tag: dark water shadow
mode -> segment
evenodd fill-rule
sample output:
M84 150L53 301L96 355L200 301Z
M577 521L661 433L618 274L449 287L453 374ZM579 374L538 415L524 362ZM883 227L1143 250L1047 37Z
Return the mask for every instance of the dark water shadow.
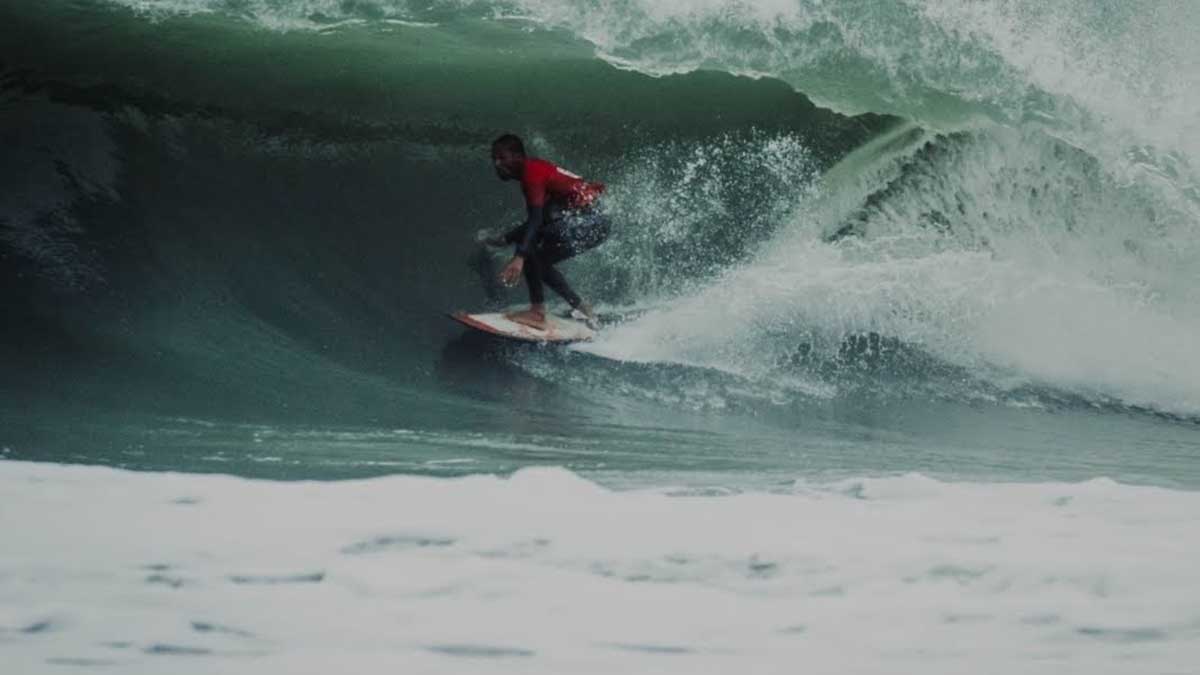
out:
M443 387L453 393L474 399L492 402L506 401L529 405L550 404L559 393L559 385L538 378L516 365L516 360L539 350L562 349L558 347L515 342L466 329L463 334L445 344L434 366L434 375Z

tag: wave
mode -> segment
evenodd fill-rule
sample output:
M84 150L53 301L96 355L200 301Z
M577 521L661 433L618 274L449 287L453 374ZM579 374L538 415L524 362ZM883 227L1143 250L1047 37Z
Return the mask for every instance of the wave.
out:
M516 204L487 177L481 146L499 130L516 129L545 153L614 185L612 206L625 231L570 272L611 310L638 313L588 349L610 359L720 370L769 391L821 399L861 385L835 364L862 339L904 345L909 380L955 398L964 376L979 397L1036 389L1186 416L1200 415L1200 361L1189 345L1200 331L1198 206L1195 90L1184 81L1199 57L1184 29L1195 10L1188 4L1006 3L985 8L945 2L583 3L564 0L481 2L122 0L3 8L9 30L35 35L6 61L4 120L46 142L14 141L4 182L15 187L24 165L34 171L0 202L0 241L19 262L22 296L44 281L69 300L66 311L26 300L30 316L49 317L78 342L101 341L137 355L173 354L174 369L235 390L248 368L277 385L275 365L294 364L297 379L389 390L388 374L427 360L437 310L479 300L478 285L463 262L466 234L517 214ZM521 94L529 73L555 86L548 93ZM221 363L231 343L242 354L276 354ZM61 35L84 28L95 31L90 41L63 41ZM457 185L468 179L481 196L466 202ZM430 221L457 224L431 233Z

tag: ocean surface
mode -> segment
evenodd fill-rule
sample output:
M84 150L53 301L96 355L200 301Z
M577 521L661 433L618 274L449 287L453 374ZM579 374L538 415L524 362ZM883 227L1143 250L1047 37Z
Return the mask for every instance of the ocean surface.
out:
M1194 673L1200 655L1200 156L1200 4L1188 1L753 0L0 0L0 537L0 650L19 672L467 672ZM497 343L448 320L446 311L520 306L526 295L493 281L508 253L482 250L477 237L520 222L520 192L493 175L488 144L504 131L523 135L532 152L606 184L613 237L562 268L607 324L595 342L566 348Z

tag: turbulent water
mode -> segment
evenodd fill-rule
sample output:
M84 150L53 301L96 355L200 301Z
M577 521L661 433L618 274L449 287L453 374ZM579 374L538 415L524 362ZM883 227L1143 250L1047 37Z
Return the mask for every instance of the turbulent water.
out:
M5 318L0 344L0 469L15 495L28 475L54 489L26 498L25 512L57 514L53 494L72 495L110 539L128 538L129 528L198 526L173 500L222 487L222 478L170 476L180 495L159 498L153 480L100 469L53 469L24 460L275 479L395 478L327 485L329 513L304 515L385 542L363 559L410 566L413 588L347 569L334 555L355 543L330 534L302 563L212 540L197 589L229 584L230 621L264 621L244 602L259 584L300 604L334 580L342 616L358 611L363 664L418 663L427 672L496 667L524 672L734 669L743 650L756 650L764 673L805 648L827 660L859 628L892 636L843 672L886 672L895 652L953 671L1008 672L1027 659L1052 672L1110 672L1185 671L1200 615L1182 605L1155 603L1166 583L1195 599L1200 576L1168 560L1141 576L1130 560L1103 557L1133 536L1150 550L1194 527L1192 490L1200 485L1200 176L1200 6L1193 2L850 0L588 0L0 0L0 279ZM519 192L492 174L487 144L508 130L524 136L534 152L607 184L612 239L563 268L607 322L597 341L570 349L510 346L463 332L446 310L517 305L525 298L492 282L505 254L482 251L475 238L521 219ZM76 568L44 559L92 525L57 521L29 552L4 556L0 642L18 647L28 670L106 663L154 672L156 658L269 656L270 668L293 673L318 622L229 629L214 609L189 604L181 635L154 636L155 616L140 614L124 637L87 627L107 612L136 613L140 598L194 587L160 581L82 607L46 587ZM453 627L463 612L501 613L494 594L533 593L515 612L554 613L556 596L573 607L540 641ZM736 607L759 620L655 633L648 625L606 634L617 613L598 593L611 586L645 608L678 600L667 625ZM398 602L418 593L439 623L385 648L372 642L380 620L353 601L368 590ZM192 564L185 539L88 557L98 576ZM356 490L427 493L432 522L409 496L354 526ZM303 487L239 482L233 503L254 514L268 498L303 504ZM496 526L501 555L474 538L473 513L537 493ZM572 543L570 522L520 523L540 509L574 514L607 545ZM936 647L968 636L1004 656L981 668L971 652ZM1097 501L1074 533L1061 509L1077 492ZM10 540L40 531L36 517L13 517L8 499L3 522ZM822 597L811 617L787 618L785 598ZM109 483L129 486L128 503L93 506ZM653 543L715 522L711 540ZM1036 554L1075 538L1083 560ZM959 512L995 498L1014 506L972 518ZM303 546L303 527L287 525L278 546ZM188 647L190 639L246 640L246 645ZM607 534L591 508L616 512ZM646 526L637 509L671 513ZM161 570L129 578L191 579ZM945 592L972 588L964 608ZM757 537L733 523L767 523ZM818 535L828 546L794 543Z

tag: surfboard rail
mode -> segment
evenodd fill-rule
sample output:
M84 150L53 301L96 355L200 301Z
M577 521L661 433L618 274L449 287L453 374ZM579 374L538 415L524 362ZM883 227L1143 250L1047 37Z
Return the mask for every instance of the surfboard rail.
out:
M524 342L565 344L592 340L596 333L584 323L567 318L548 316L546 331L510 320L503 312L475 313L458 310L446 314L452 319L472 329L497 337Z

